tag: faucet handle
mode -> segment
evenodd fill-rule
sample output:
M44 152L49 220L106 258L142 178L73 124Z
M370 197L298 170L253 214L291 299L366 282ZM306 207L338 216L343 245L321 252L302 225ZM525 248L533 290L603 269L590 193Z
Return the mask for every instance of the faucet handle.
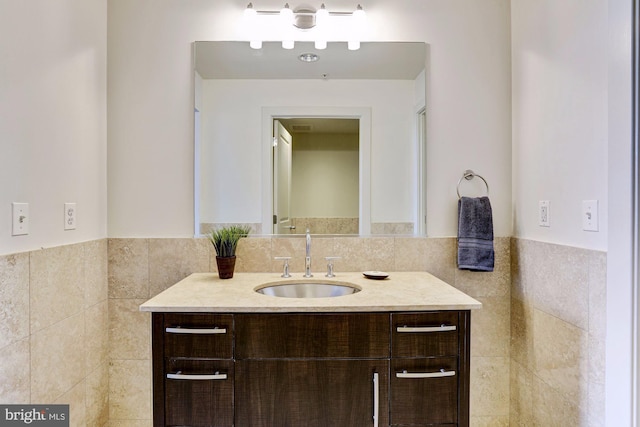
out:
M333 266L333 261L337 259L340 259L341 257L332 256L328 256L324 258L327 262L327 272L325 276L326 277L330 278L335 277Z
M276 260L280 260L284 261L283 264L283 273L280 277L286 278L290 278L291 276L289 273L289 261L292 257L282 257L278 256L273 258Z

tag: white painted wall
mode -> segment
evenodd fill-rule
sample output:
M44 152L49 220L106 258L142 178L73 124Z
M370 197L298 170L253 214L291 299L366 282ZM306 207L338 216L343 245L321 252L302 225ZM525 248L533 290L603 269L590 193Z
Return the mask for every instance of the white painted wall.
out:
M370 109L373 119L371 129L371 220L375 222L413 221L416 188L413 119L415 99L413 81L371 80L297 80L293 81L271 80L205 80L202 84L202 179L201 222L261 222L262 190L262 156L266 155L262 149L262 108L282 106L293 107L361 107Z
M0 50L2 56L0 70L0 254L14 253L106 237L106 84L107 0L67 0L63 1L31 0L31 1L0 1ZM30 212L30 233L26 236L11 236L11 202L28 202ZM77 202L77 230L63 231L64 202Z
M531 0L512 3L513 140L513 190L515 235L524 238L606 251L608 226L607 185L607 36L608 32L606 0L584 2L577 0L559 2L551 0ZM599 200L599 232L582 231L582 200ZM539 227L538 222L538 204L540 200L550 200L550 227Z
M193 234L193 103L192 42L196 40L236 40L247 39L238 31L246 1L167 0L163 2L151 1L109 0L109 103L108 107L109 169L109 236L116 237L156 236L189 236ZM427 77L429 120L428 233L432 236L453 236L456 232L456 183L465 169L474 169L491 182L496 236L511 235L511 134L509 20L509 1L450 0L445 2L365 0L361 2L367 12L368 28L365 40L421 41L429 43L430 65ZM283 4L273 0L260 1L260 9L279 9ZM374 170L372 186L377 184Z

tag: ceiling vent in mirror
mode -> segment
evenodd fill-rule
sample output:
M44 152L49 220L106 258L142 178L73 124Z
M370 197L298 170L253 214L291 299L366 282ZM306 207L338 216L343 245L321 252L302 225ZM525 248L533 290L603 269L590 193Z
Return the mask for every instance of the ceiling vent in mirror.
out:
M311 132L312 130L312 126L308 124L295 124L291 126L293 132L298 132L296 133L305 132Z
M303 62L316 62L319 60L319 56L317 54L311 53L304 53L298 56L299 60Z
M324 3L317 9L307 5L297 8L291 8L287 2L281 10L256 10L251 2L244 10L244 18L246 31L250 45L254 49L262 49L262 40L273 39L273 35L277 34L282 40L282 47L286 49L294 49L295 31L313 31L315 48L320 50L325 49L329 38L343 37L342 41L348 42L348 50L355 50L359 48L365 25L365 12L359 3L354 11L328 11ZM341 28L347 29L345 37L330 33L331 28ZM277 16L281 19L272 19Z

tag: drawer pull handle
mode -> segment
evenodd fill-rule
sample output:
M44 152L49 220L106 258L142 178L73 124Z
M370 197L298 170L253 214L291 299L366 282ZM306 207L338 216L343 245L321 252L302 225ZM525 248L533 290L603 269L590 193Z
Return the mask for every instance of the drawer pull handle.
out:
M441 369L437 372L408 372L405 370L396 373L396 378L437 378L444 377L455 376L455 371L446 371L445 369Z
M168 327L165 329L167 333L184 334L226 334L227 331L226 328L217 328L219 327L211 328L192 328L172 327Z
M447 325L443 324L439 326L412 327L406 326L398 326L396 330L400 333L421 333L440 332L453 331L457 330L456 325Z
M223 374L216 372L213 374L183 374L180 370L176 373L171 373L167 374L167 379L186 380L227 380L227 374Z

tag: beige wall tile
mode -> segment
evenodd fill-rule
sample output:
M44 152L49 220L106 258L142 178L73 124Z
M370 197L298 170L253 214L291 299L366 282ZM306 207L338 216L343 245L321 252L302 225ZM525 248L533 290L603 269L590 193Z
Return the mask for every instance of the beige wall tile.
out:
M589 382L595 384L605 384L605 363L606 341L606 254L602 252L593 252L590 257L589 268L589 378Z
M32 402L52 402L68 391L85 377L85 360L86 354L84 329L85 323L84 312L63 320L47 328L41 330L31 336L31 396Z
M516 298L511 298L510 325L510 334L511 344L510 349L512 359L527 368L532 370L534 366L533 346L534 339L533 304L528 304Z
M151 355L150 350L151 337L150 326L150 313L139 311L139 306L146 301L143 299L111 299L109 302L109 320L110 356L112 360L117 359L150 359Z
M292 257L289 261L290 269L291 272L304 272L305 264L305 248L306 242L304 234L299 236L287 237L272 237L272 248L271 252L272 258L277 257ZM270 266L271 266L269 271L282 271L282 261L272 260ZM314 247L312 245L312 251L314 251Z
M471 386L470 395L470 406L471 416L475 417L490 416L494 417L509 416L509 391L510 383L509 379L510 365L509 357L471 357L471 369L470 382Z
M31 334L80 312L84 309L84 252L82 244L76 244L35 251L30 253L30 316Z
M510 421L512 426L534 426L533 390L533 373L528 369L512 359L510 367Z
M150 294L149 289L149 241L146 239L109 239L108 244L108 276L109 298L149 298Z
M119 420L151 420L151 383L152 373L150 360L114 360L110 362L109 377L109 413L110 423Z
M29 253L0 256L0 348L5 347L11 343L29 337Z
M109 411L109 363L104 363L91 372L86 376L86 414L87 426L104 426L108 423Z
M455 283L457 288L471 296L476 297L510 296L511 281L510 238L496 238L494 241L494 250L495 254L494 271L490 272L480 272L456 269L455 274Z
M470 427L509 427L509 416L471 416L470 421Z
M455 246L456 242L456 238L428 238L426 241L427 246L425 270L444 281L455 286L456 264Z
M236 256L236 266L235 271L242 272L261 272L270 271L272 262L271 247L271 238L267 237L250 237L239 240ZM213 255L213 260L215 260L215 251L212 249Z
M149 273L149 297L153 297L194 272L207 272L210 268L210 244L206 238L189 238L177 239L149 239L149 263L148 267Z
M106 300L108 296L108 243L107 239L101 239L84 243L84 273L85 295L85 307L89 307Z
M473 310L471 314L471 356L497 357L495 356L510 357L510 301L509 297L484 297L482 298L477 298L482 304L482 309L478 310Z
M31 402L30 395L30 342L29 338L25 338L14 342L0 349L0 379L0 404L22 404Z
M87 426L86 411L86 403L85 399L86 385L84 380L82 380L59 398L53 403L58 404L69 404L69 427L83 427Z
M108 301L105 300L88 308L85 312L85 357L86 361L85 365L86 372L91 372L108 361L109 341L109 322Z
M534 242L521 239L511 238L511 249L511 296L525 302L533 304L534 299L533 286L535 282L534 277L534 272L537 267L534 263L535 259L530 248L536 247Z
M370 270L393 271L395 262L395 239L392 237L346 237L344 238L336 238L335 243L335 256L341 257L341 271L366 271Z
M423 238L399 237L395 238L394 264L393 271L426 271L427 267L427 239Z
M553 315L585 330L588 329L589 304L588 251L583 249L544 243L535 244L534 254L536 266L533 275L535 282L534 295L536 308Z
M535 309L533 318L534 326L534 372L536 376L567 399L571 400L580 406L587 407L588 379L588 341L586 332L564 321L539 310Z
M587 425L587 415L586 411L580 409L579 405L571 399L553 389L535 376L533 376L532 386L533 394L534 420L532 425L537 426L583 426Z

